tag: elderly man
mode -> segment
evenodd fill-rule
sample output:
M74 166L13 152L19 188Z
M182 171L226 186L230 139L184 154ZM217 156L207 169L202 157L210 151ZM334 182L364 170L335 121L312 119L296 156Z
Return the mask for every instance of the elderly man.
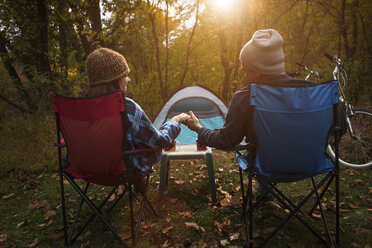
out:
M253 35L251 40L247 42L240 52L240 60L248 82L279 84L313 84L313 82L289 77L285 72L285 66L284 62L285 56L282 48L283 40L281 35L274 29L257 30ZM201 126L196 116L190 111L191 119L188 120L187 124L190 129L198 133L198 141L200 144L221 149L227 149L235 146L242 142L244 138L247 143L252 142L253 138L250 117L250 109L248 105L249 101L249 87L246 87L234 93L230 103L224 126L220 129L211 130ZM259 197L265 193L264 188L259 185ZM264 200L268 201L273 199L271 195L267 194Z

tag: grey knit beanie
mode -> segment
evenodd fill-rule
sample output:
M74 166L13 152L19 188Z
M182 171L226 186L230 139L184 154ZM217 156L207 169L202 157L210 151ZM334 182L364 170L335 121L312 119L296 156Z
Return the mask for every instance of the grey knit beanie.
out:
M94 85L107 83L120 78L128 74L130 70L124 56L117 52L107 48L99 48L89 54L86 60L86 72L88 77L88 81L90 85Z
M285 71L284 59L285 57L282 47L283 41L282 37L276 30L272 29L267 29L263 30L259 30L254 33L251 40L247 42L241 51L240 56L240 60L243 67L250 70L258 73L262 75L267 75L279 73Z

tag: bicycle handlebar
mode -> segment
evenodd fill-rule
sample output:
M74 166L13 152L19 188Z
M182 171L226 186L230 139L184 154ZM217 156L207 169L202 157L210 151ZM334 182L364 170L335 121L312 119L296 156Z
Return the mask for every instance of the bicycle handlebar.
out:
M324 57L325 56L332 62L336 64L336 66L340 67L342 68L343 66L340 59L336 56L333 56L327 53L324 53Z
M305 65L300 63L296 62L296 64L302 67L307 67Z
M325 56L330 60L333 62L334 62L334 58L335 60L334 56L329 55L331 54L325 53L324 52L324 56Z

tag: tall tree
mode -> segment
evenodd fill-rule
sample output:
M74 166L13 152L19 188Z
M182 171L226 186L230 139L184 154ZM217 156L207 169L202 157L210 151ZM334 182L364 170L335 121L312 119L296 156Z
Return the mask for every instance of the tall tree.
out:
M189 68L189 64L190 56L192 51L191 42L192 44L194 34L198 23L199 15L199 0L197 0L196 3L195 21L190 34L186 50L185 60L184 69L181 75L180 83L181 87L184 83L185 78Z

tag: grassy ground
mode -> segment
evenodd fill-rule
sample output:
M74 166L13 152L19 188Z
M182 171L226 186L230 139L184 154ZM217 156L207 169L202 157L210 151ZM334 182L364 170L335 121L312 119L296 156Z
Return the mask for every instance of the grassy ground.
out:
M210 199L206 166L202 160L188 161L172 161L167 195L163 201L158 200L159 168L156 164L151 184L149 196L159 214L158 218L145 213L139 240L137 247L242 247L244 239L241 217L239 178L237 167L231 154L215 150L214 155L215 171L218 189L218 205L212 206ZM45 170L31 173L21 169L14 170L0 179L0 247L63 247L62 218L58 176L49 164ZM341 241L342 247L372 247L372 199L371 170L356 171L343 169L341 176ZM292 219L278 235L268 243L267 247L324 247L298 220ZM75 243L73 247L120 247L113 235L106 230L97 218ZM259 209L254 216L254 236L259 242L263 236L271 231L275 223L285 215L277 205L265 205ZM110 215L109 219L124 238L130 235L129 226L128 203L125 198ZM309 183L290 183L281 187L284 191L296 193L295 200L311 187ZM335 224L333 210L334 195L329 194L325 197L332 202L326 205L328 219L332 228ZM322 222L317 213L313 217L305 218L321 232ZM67 195L72 198L66 202L73 207L78 205L77 197L70 187L67 187ZM108 189L101 186L92 188L98 195L94 200L100 200ZM84 215L90 213L89 208L83 208ZM74 212L71 208L69 212L69 220ZM306 205L304 212L310 207Z

